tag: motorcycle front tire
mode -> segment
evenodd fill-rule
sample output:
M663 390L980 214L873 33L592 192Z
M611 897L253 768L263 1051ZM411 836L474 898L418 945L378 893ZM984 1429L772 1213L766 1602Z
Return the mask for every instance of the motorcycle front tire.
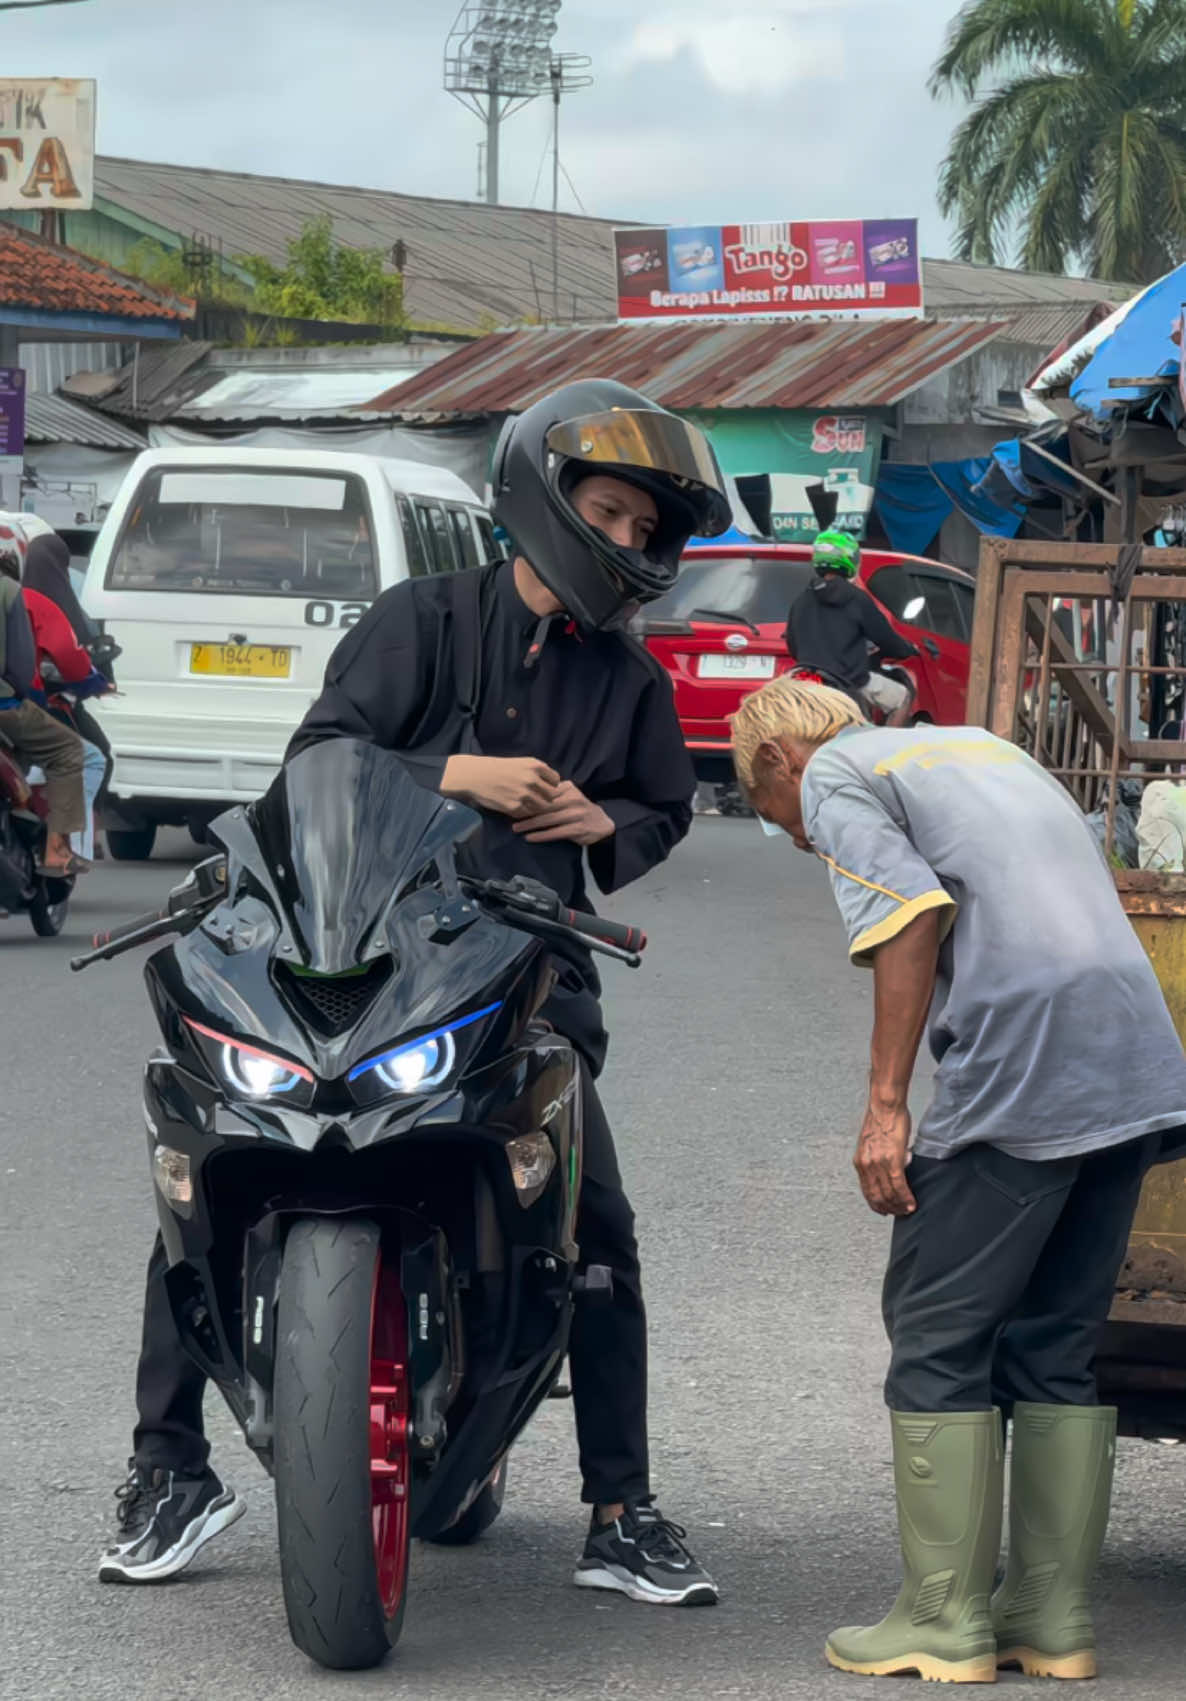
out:
M406 1316L397 1258L385 1257L379 1225L364 1218L298 1219L288 1234L279 1284L274 1381L274 1469L283 1592L292 1639L315 1662L331 1669L364 1669L378 1665L398 1639L404 1616L410 1531Z

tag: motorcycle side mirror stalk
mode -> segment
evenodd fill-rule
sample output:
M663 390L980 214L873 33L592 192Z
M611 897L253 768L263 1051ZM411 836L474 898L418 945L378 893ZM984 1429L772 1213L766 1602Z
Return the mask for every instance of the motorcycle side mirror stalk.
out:
M443 902L431 913L420 918L419 926L422 936L436 943L443 943L455 938L472 926L481 916L481 908L462 888L457 871L453 847L449 846L439 854L437 861Z

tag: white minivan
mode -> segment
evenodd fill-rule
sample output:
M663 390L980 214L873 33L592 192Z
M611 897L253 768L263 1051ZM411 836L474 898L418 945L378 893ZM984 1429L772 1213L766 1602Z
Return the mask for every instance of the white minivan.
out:
M468 485L450 471L414 462L333 451L224 448L212 445L147 450L134 462L94 545L83 591L83 606L123 648L115 669L120 693L100 700L96 708L113 749L114 768L104 815L110 852L121 861L148 857L160 824L185 825L199 841L209 820L228 806L258 797L276 774L292 733L320 689L326 663L344 631L358 621L381 590L409 576L475 567L498 554L491 520Z

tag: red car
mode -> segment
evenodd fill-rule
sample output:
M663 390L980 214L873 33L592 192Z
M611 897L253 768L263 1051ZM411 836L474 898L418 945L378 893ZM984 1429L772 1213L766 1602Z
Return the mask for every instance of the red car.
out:
M672 677L678 715L699 778L727 783L732 777L727 718L750 690L796 664L786 651L784 631L791 603L812 580L811 547L806 544L734 543L696 546L686 552L676 586L663 598L645 607L638 624L639 635ZM964 718L975 585L972 575L932 560L863 548L858 581L872 594L895 628L921 650L918 659L900 664L914 676L917 689L915 718L941 724L960 724Z

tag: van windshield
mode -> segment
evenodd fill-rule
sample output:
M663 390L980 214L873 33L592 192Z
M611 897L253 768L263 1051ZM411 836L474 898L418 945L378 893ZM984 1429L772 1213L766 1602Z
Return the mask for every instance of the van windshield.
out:
M147 473L134 499L108 565L106 584L110 589L337 598L368 600L377 593L372 525L364 482L357 474L227 467L160 468Z

